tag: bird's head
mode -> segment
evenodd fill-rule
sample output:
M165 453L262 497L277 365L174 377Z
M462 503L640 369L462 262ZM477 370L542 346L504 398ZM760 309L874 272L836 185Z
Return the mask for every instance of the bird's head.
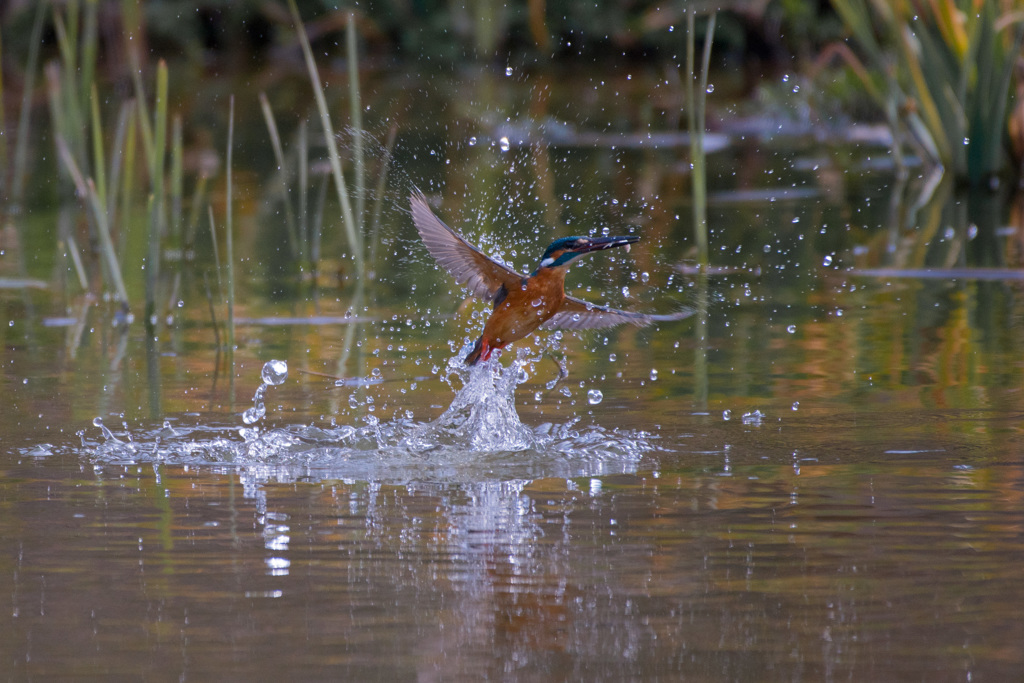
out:
M615 247L624 246L628 252L630 244L638 242L640 238L636 236L608 237L580 237L567 237L556 240L545 250L537 270L566 266L576 257L589 253Z

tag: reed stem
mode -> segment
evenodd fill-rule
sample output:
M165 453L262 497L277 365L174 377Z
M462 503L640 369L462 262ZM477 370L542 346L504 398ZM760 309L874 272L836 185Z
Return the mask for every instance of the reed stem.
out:
M292 205L289 195L289 177L278 127L271 107L265 93L261 91L258 96L261 108L271 141L272 148L278 168L282 182L282 202L284 206L286 227L288 231L289 243L293 258L297 258L300 252L296 232L296 222Z
M104 212L106 212L108 195L107 190L105 164L105 156L103 147L102 124L99 107L99 100L95 82L91 88L91 123L93 159L93 176L95 180L96 190L104 206Z
M366 179L362 118L362 110L360 88L357 39L355 13L349 12L346 28L346 43L350 101L350 115L354 138L353 144L355 171L355 218L357 226L362 227L364 216Z
M301 45L313 89L329 155L329 160L341 208L346 236L357 273L361 277L364 271L363 250L342 169L340 157L324 91L306 32L294 0L288 0L289 6Z
M695 74L695 14L692 10L687 13L687 101L692 167L692 191L694 228L698 251L698 264L701 271L706 273L709 263L707 212L706 156L704 143L706 108L707 83L711 49L717 15L712 13L707 28L700 72Z
M154 127L151 141L152 147L148 156L150 163L151 192L149 206L149 232L145 287L146 300L145 315L147 327L155 326L157 321L156 308L158 279L160 267L160 246L165 224L164 211L165 204L164 167L166 154L167 116L168 103L167 99L168 77L166 60L159 60L157 67L157 79L154 109Z
M27 156L33 92L38 66L38 60L47 3L38 2L31 31L25 76L25 81L17 127L11 183L11 192L8 197L9 209L12 213L20 213L24 184L28 166Z
M234 378L234 360L233 355L235 343L234 315L235 292L233 230L233 198L232 175L235 102L232 94L229 105L229 118L226 160L226 263L227 289L227 323L228 351L231 369L231 377Z
M182 207L184 187L183 166L183 133L181 116L176 114L172 122L170 182L170 228L171 234L175 235L179 241L179 246L184 247L184 226L182 222Z

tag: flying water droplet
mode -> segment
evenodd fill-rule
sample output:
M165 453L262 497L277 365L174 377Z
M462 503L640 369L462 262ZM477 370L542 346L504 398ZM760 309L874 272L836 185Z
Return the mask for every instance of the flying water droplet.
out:
M832 265L833 261L833 257L830 255L825 255L824 259L823 260L823 265L824 267L828 267Z
M742 416L742 423L746 425L760 426L764 418L766 417L765 414L758 410L752 412L746 413Z
M93 426L94 426L100 429L105 439L112 442L121 443L104 424L102 418L97 416L93 421Z
M264 364L261 374L262 381L266 384L275 386L281 384L286 380L288 373L287 361L277 360L271 360Z
M261 402L259 404L249 408L242 415L243 422L248 425L253 424L265 416L266 412L265 404Z
M499 141L499 145L502 152L507 152L510 148L510 144L509 140L507 136L502 136Z
M792 324L788 326L787 325L786 331L790 334L794 334L797 330L797 329L796 325Z
M587 396L589 405L596 405L601 403L603 399L603 394L600 390L596 389L589 390Z

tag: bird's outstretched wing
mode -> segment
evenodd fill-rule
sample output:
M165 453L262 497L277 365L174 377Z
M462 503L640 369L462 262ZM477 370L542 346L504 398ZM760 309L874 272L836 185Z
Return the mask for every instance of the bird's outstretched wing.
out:
M422 193L414 191L409 198L413 220L422 241L437 263L449 271L459 284L464 284L475 297L493 302L503 286L508 290L520 286L524 276L493 260L463 238L434 215Z
M680 320L690 316L694 311L690 309L681 310L675 313L662 315L645 314L620 310L596 305L568 295L561 308L542 325L547 329L557 329L577 330L605 328L627 323L640 327L659 322Z

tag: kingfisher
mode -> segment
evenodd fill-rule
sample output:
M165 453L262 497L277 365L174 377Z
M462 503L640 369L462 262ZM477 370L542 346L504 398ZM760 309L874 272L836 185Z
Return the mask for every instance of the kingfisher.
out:
M412 218L422 241L435 260L476 297L492 303L493 308L481 335L464 361L469 366L489 359L493 351L526 337L539 328L577 330L606 328L626 323L643 326L658 322L680 320L692 314L690 309L667 315L651 315L604 307L567 295L563 287L570 262L583 255L617 247L629 250L631 245L639 241L639 236L605 237L563 237L552 242L542 254L537 268L527 277L489 257L440 220L431 210L424 195L415 190L410 197Z

